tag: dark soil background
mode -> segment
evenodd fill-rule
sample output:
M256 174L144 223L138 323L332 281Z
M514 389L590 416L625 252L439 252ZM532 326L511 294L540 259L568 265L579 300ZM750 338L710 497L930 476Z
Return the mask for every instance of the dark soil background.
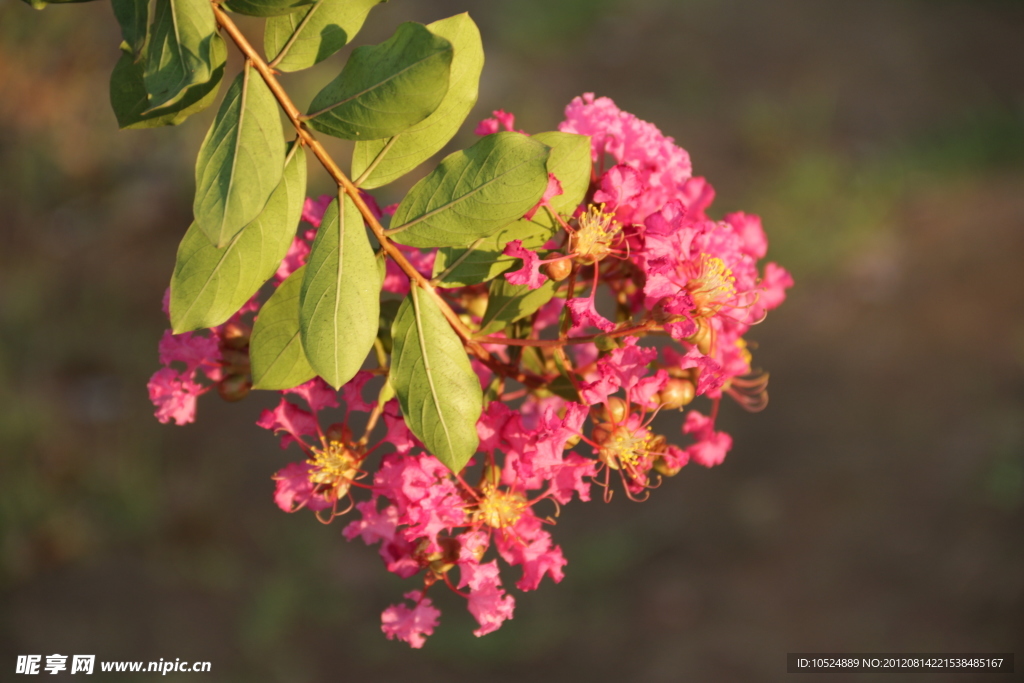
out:
M14 0L0 0L0 672L12 681L16 654L95 654L102 660L209 659L214 673L170 676L165 680L258 681L772 681L785 679L786 652L1024 652L1024 3L1007 0L514 0L395 0L375 10L356 44L380 42L404 19L430 21L468 9L482 28L488 61L475 121L502 106L528 131L552 129L572 96L594 90L674 136L719 191L714 214L741 209L762 214L772 244L769 256L792 270L798 282L785 305L752 331L756 362L772 372L771 406L756 416L725 405L722 420L736 442L725 463L712 471L689 467L643 502L567 506L554 532L569 561L564 582L517 596L516 619L480 640L459 599L441 596L442 624L421 652L383 638L378 613L411 585L385 573L373 549L343 541L340 527L282 513L272 504L270 474L294 457L253 424L270 395L231 405L204 396L197 424L179 428L156 423L145 390L165 323L158 306L190 215L194 157L214 110L173 129L119 132L107 102L107 83L120 40L107 2L51 7L39 13ZM303 103L340 68L340 57L285 81ZM807 676L807 680L855 681L858 675ZM313 193L328 189L324 173L313 173ZM947 674L942 681L980 681L980 676ZM400 197L399 188L380 193L383 203ZM872 681L907 680L878 673ZM253 37L259 22L241 22ZM455 143L470 144L470 126Z

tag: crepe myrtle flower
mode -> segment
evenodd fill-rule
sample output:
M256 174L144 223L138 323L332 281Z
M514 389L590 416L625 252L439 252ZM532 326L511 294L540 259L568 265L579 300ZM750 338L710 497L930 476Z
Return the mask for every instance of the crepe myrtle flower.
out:
M367 367L336 391L318 377L281 393L276 406L262 411L256 424L280 437L280 447L302 454L273 473L272 503L291 514L308 508L325 524L345 514L342 536L375 547L386 570L411 583L402 600L383 609L380 627L385 636L420 649L441 624L436 591L451 591L463 598L480 637L496 630L515 613L514 590L529 591L564 580L570 565L552 533L564 506L589 500L596 485L607 503L620 485L627 498L640 502L689 464L717 467L733 447L732 438L715 425L725 396L751 412L766 406L768 374L755 368L747 333L784 300L793 277L777 263L760 264L769 246L759 217L740 212L712 218L713 185L694 174L689 154L652 124L620 110L611 99L588 93L569 102L559 131L590 136L591 177L579 205L558 211L551 202L565 191L553 167L542 197L521 218L552 227L544 245L518 238L501 245L505 280L529 291L547 287L553 294L505 329L468 339L486 352L472 352L470 364L487 396L476 426L479 446L464 470L452 472L410 430L389 381L391 345L383 325ZM205 332L166 333L159 345L160 366L148 386L159 421L185 424L195 420L197 397L213 390L233 401L249 392L249 336L268 291L258 293L225 324ZM408 294L413 269L431 281L437 250L395 245L383 266L382 288L386 298ZM305 264L332 195L306 200L300 228L267 291ZM459 287L438 286L437 296L473 335L486 317L493 283L486 281ZM497 109L475 129L478 135L517 130L513 114ZM656 416L678 410L682 425L674 436L655 424ZM386 220L396 207L380 208L370 194L361 194L374 218Z

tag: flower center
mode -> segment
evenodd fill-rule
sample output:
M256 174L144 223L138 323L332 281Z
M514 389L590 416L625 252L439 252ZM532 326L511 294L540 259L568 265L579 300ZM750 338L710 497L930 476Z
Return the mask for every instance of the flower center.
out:
M339 499L347 492L351 483L357 476L359 472L359 465L362 460L362 454L347 447L342 442L330 440L323 449L313 448L314 457L307 461L312 467L309 474L309 478L312 483L319 485L325 485L336 489Z
M514 525L519 519L527 508L528 504L521 496L511 491L498 489L493 483L486 481L479 486L480 499L474 516L475 520L496 529Z
M577 220L578 228L572 236L570 247L578 262L587 265L599 262L611 252L611 245L621 231L621 225L614 220L614 213L604 213L604 203L599 206L590 205L587 212L581 215Z
M655 437L648 428L643 428L635 432L623 425L616 426L601 444L599 455L602 461L614 469L621 467L632 469L636 468L646 456Z
M702 317L715 314L724 306L728 304L736 295L735 278L730 270L720 258L701 254L696 264L689 265L689 277L686 287L694 302L697 315Z

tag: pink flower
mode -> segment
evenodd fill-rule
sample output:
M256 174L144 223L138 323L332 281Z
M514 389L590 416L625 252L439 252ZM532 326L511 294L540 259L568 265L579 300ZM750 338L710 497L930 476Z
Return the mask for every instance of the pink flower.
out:
M293 441L302 442L302 436L314 436L320 434L320 429L315 416L282 398L278 406L272 411L264 409L261 414L256 424L277 434L283 433L281 440L281 448L285 448Z
M483 119L478 125L473 134L480 136L484 136L498 132L502 127L507 131L517 132L525 134L525 131L519 131L515 129L514 124L515 116L500 109L492 112L492 118Z
M525 214L524 218L528 220L532 219L536 213L542 206L546 206L552 198L563 194L563 189L560 182L554 174L548 173L548 183L544 193L540 201Z
M169 330L165 330L158 346L159 360L162 365L169 365L174 362L182 362L186 367L186 372L191 373L200 367L204 369L218 367L221 356L218 339L192 332L187 332L175 335Z
M595 327L604 332L612 331L616 325L600 315L596 310L593 297L580 297L571 299L567 302L573 323L570 332L576 332L581 331L591 326Z
M765 267L765 273L762 282L761 294L757 304L766 309L773 309L780 305L785 299L785 289L794 286L794 280L788 271L773 262L769 262Z
M194 421L197 397L209 389L193 381L189 376L182 374L171 368L163 368L154 374L147 385L150 399L157 408L155 415L160 422L165 424L172 420L180 426Z
M354 410L366 412L371 411L374 403L366 402L363 395L363 390L368 381L373 378L373 374L367 371L359 371L351 380L341 387L341 391L347 407L349 411ZM338 405L335 401L334 406Z
M510 283L518 285L526 285L531 289L539 288L547 280L546 276L540 273L540 261L536 253L530 250L523 248L521 240L512 240L504 247L503 254L524 260L523 265L519 270L506 272L505 277Z
M290 275L301 267L306 264L311 248L309 243L301 237L295 236L293 241L286 255L279 266L275 274L275 277L279 284L285 281Z
M470 586L470 595L468 602L468 609L481 626L474 631L474 635L480 637L498 629L505 620L511 618L516 603L512 596L508 596L500 586L499 572L496 559L484 564L477 564L468 562L460 564L460 588Z
M523 515L510 533L497 535L497 547L503 559L513 566L521 565L523 569L522 577L516 584L517 588L524 591L535 590L544 576L549 576L555 583L559 583L564 577L562 569L566 563L560 547L552 546L550 534L542 529L540 519L532 515Z
M603 169L603 156L608 153L619 163L632 167L639 175L640 182L647 190L632 201L632 220L640 222L682 191L691 175L692 168L688 153L674 144L673 138L664 136L657 127L617 108L612 100L606 97L596 98L592 92L572 100L565 110L566 120L558 126L561 131L591 136L593 159Z
M293 512L305 507L315 511L330 508L334 504L327 496L316 494L314 485L309 478L311 467L308 463L290 463L272 477L276 482L274 497L275 502L284 512Z
M294 388L285 390L281 393L289 393L297 395L305 399L311 410L315 413L328 407L338 407L337 393L321 378L317 377L307 382Z
M415 603L412 609L403 604L393 605L384 610L382 614L382 630L389 640L397 638L406 642L412 647L418 649L423 647L426 636L432 635L439 622L440 611L433 606L431 600L423 595L422 591L413 591L405 594L405 598Z
M336 198L334 195L326 194L315 200L307 197L304 203L301 219L316 228L320 227L325 212L328 205Z
M647 189L644 185L640 173L628 165L618 164L612 168L601 177L599 189L594 193L594 201L607 204L607 208L615 212L616 219L623 224L633 223L639 217L635 215L634 206L643 193Z
M714 431L714 424L712 419L692 409L687 414L683 428L683 432L696 438L697 442L686 448L685 452L688 459L706 467L711 467L722 463L732 444L732 439L727 433Z

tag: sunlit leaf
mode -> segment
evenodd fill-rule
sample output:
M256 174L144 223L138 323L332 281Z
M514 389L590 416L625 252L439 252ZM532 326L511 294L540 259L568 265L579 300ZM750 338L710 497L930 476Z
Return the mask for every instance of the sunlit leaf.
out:
M482 412L483 396L479 380L472 368L463 345L432 298L414 286L400 308L392 328L393 352L389 378L397 393L406 424L431 453L454 472L459 472L476 451L479 443L475 425Z
M196 169L196 194L193 208L196 222L212 242L218 246L225 246L230 239L261 212L281 178L284 160L283 132L276 102L268 87L254 70L247 64L228 90L215 120L200 149Z
M502 227L520 218L539 201L547 185L546 161L549 153L547 146L519 133L503 132L484 137L468 149L454 153L445 158L435 170L416 184L401 203L392 220L395 242L422 248L451 246L465 247L482 237L493 235Z
M351 41L361 28L370 10L385 0L318 0L313 5L292 13L267 19L264 36L264 49L268 60L276 62L275 67L278 71L293 72L310 67L332 55Z
M282 390L297 386L317 376L315 370L309 365L302 347L299 323L299 297L305 266L293 272L262 307L255 322L250 340L250 359L254 389Z
M392 138L357 142L353 153L352 174L363 188L375 188L391 182L404 175L439 151L456 133L477 100L479 79L485 61L479 30L468 14L461 14L426 25L431 32L450 41L454 48L448 92L436 110L424 120Z
M379 301L382 281L360 212L348 196L343 194L343 210L339 212L339 203L337 199L328 206L310 253L301 291L300 322L304 349L311 365L323 379L336 388L349 381L359 370L372 347L378 331L380 310Z
M422 121L437 109L448 89L449 71L453 50L451 43L442 37L434 35L421 24L408 22L399 26L392 37L380 45L360 47L354 50L339 76L321 90L310 105L308 125L321 132L337 137L355 140L391 137Z
M305 152L300 145L292 149L281 180L261 213L222 248L214 246L194 222L180 244L171 285L170 313L173 331L177 333L222 324L244 305L276 271L291 245L300 219L305 198L306 178Z

